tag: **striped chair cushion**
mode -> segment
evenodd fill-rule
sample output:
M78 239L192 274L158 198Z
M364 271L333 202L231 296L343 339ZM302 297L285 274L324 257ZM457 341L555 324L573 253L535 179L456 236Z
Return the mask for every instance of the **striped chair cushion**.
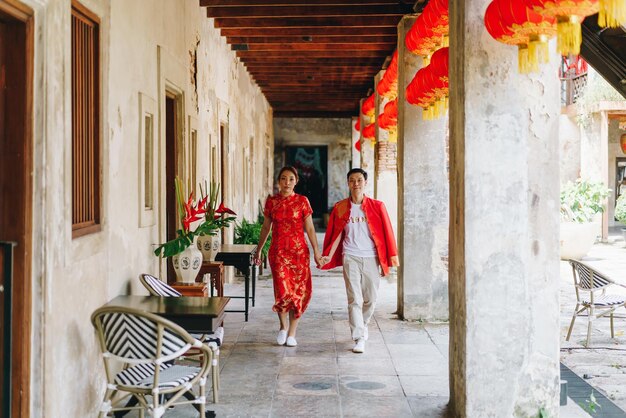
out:
M186 383L192 379L200 372L200 368L180 365L174 365L169 363L160 365L160 370L158 386L160 389L177 387ZM132 387L151 388L154 382L154 372L155 368L154 364L140 364L124 370L117 374L114 380L116 384Z
M624 296L618 295L603 295L594 297L594 306L610 306L624 304L625 300ZM588 305L590 304L590 300L587 296L581 299L582 303Z
M153 296L174 297L179 297L183 295L166 283L151 275L147 274L141 274L142 282L147 289Z
M167 356L181 350L187 343L178 335L167 329L163 329L161 353L156 353L157 339L157 327L155 323L145 318L139 316L116 312L104 314L102 319L104 339L107 351L110 353L121 357L144 360L154 359L158 355L163 356Z

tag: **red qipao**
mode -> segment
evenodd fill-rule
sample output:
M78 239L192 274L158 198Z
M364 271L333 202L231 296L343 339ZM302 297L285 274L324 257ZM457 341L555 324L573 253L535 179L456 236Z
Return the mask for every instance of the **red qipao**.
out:
M383 271L384 277L389 273L389 266L398 266L398 253L392 226L387 211L383 202L364 196L361 207L367 219L367 223L375 245L379 263ZM321 268L325 270L340 266L342 265L343 257L342 251L343 247L344 229L349 220L352 202L349 198L336 203L331 213L327 229L324 240L323 251L324 256L329 255L333 243L340 234L341 236L341 241L331 260Z
M272 310L278 313L293 311L296 318L300 317L306 309L310 301L312 290L309 249L305 240L304 227L304 222L307 217L312 215L313 211L307 198L295 193L285 198L279 194L267 198L263 215L272 221L272 235L271 244L268 256L272 272L275 301Z

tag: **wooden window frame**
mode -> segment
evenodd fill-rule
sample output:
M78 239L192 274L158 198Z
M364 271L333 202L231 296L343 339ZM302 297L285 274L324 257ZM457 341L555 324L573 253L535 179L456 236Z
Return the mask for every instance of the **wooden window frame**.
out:
M139 227L146 227L156 225L156 211L158 204L158 191L157 187L158 179L158 164L157 117L157 108L156 101L152 98L140 92L138 96L139 104L139 136L138 140L139 150L138 172L139 176L138 204L139 212ZM151 124L151 132L148 131L146 124L146 118L150 118ZM148 193L151 198L151 205L147 205L146 196ZM151 141L151 149L147 149L147 141ZM151 190L146 190L148 186Z
M78 87L82 88L87 85L92 89L91 99L87 105L88 113L84 120L91 120L87 127L79 126L75 118L74 87L75 77L72 73L72 205L72 238L76 238L93 233L101 231L101 217L102 213L101 200L101 137L100 116L101 108L100 35L100 18L76 0L72 0L72 32L75 18L94 28L94 34L91 46L91 52L93 56L93 67L87 77L91 77L91 81ZM85 135L92 135L91 149L84 150L80 147L80 152L93 154L91 155L83 156L82 163L91 157L92 167L90 167L92 177L91 190L85 190L81 195L82 211L88 210L90 219L75 221L76 192L79 188L75 183L75 165L80 163L74 159L76 148L77 134L81 129ZM72 45L71 53L73 58L75 53Z

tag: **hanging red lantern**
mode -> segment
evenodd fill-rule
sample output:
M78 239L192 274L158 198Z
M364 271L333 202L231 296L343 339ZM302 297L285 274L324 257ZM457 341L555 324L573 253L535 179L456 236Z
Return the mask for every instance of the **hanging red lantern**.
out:
M374 117L375 111L374 107L375 105L375 99L374 94L372 94L364 101L362 107L362 114L370 118Z
M621 149L624 154L626 154L626 133L624 134L622 134L620 138L620 143Z
M552 17L539 14L532 10L524 1L516 0L495 0L499 10L502 21L511 32L528 38L528 57L529 71L538 71L539 68L538 63L547 63L549 59L548 40L556 34L556 20Z
M385 105L383 113L379 117L378 123L380 128L385 130L389 130L397 126L398 109L397 108L397 99L390 101Z
M516 33L509 29L502 19L498 5L496 0L494 0L487 7L484 18L484 24L489 34L497 41L510 45L516 45L518 48L518 71L523 74L528 73L529 71L528 48L529 37L520 33Z
M436 107L437 105L436 114L444 114L448 107L449 87L449 48L442 48L433 53L429 67L431 67L431 72L433 79L434 92L437 98Z
M441 38L439 45L445 47L449 46L449 19L447 14L440 14L435 11L433 7L429 7L427 5L422 15L424 20L425 25L430 28L433 34Z
M364 128L362 134L364 139L373 140L375 137L375 124L371 123Z
M360 152L361 150L361 140L357 140L357 141L354 146L355 146L355 149Z
M355 125L355 129L356 131L360 131L360 118L357 118L356 124Z
M581 25L585 17L599 12L599 5L598 0L525 0L525 3L534 11L542 15L551 17L556 19L557 23L557 50L562 55L567 55L572 54L577 56L580 52L580 46L582 39Z
M397 80L398 75L397 56L397 49L392 56L391 62L385 71L382 78L378 83L376 88L379 95L392 100L397 96Z
M609 27L616 28L620 26L626 26L626 2L623 0L599 0L599 10L598 23L600 27Z

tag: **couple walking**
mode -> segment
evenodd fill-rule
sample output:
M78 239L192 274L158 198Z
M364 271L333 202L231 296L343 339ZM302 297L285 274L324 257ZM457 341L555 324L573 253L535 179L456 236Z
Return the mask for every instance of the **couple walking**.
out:
M327 269L342 266L347 295L350 329L355 345L352 351L363 354L368 336L367 326L373 315L381 276L388 275L390 266L398 266L397 248L389 217L383 202L365 196L364 189L367 183L367 174L364 170L356 168L349 171L347 177L350 197L336 203L332 211L324 240L323 251L320 255L312 219L312 210L307 198L293 192L298 180L297 169L283 166L278 175L279 194L267 198L264 211L264 220L257 248L262 248L271 230L272 236L269 258L273 279L275 302L273 309L279 315L280 327L276 341L280 345L297 346L296 333L298 322L308 305L312 291L309 250L304 237L305 232L314 251L314 258L318 268Z

